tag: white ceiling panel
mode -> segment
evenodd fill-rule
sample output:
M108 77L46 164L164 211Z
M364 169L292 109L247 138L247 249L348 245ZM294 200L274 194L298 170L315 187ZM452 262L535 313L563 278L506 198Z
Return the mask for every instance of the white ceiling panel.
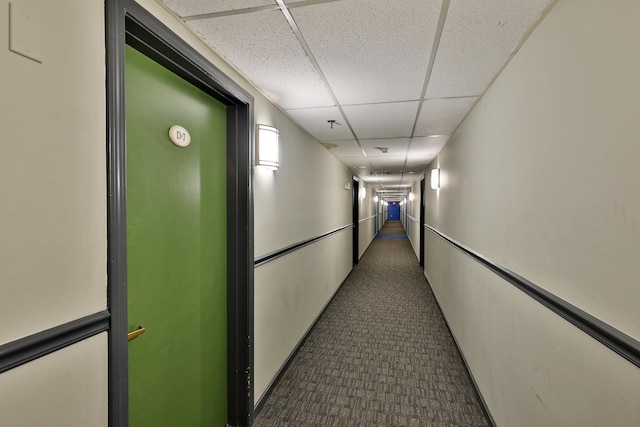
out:
M332 98L301 47L283 15L280 11L263 11L255 13L226 16L208 19L189 21L189 25L220 54L236 67L274 102L284 109L330 106L334 105Z
M420 99L439 15L441 0L395 0L391 2L376 0L345 0L291 9L297 24L341 105Z
M366 162L366 159L363 154L359 146L355 140L351 140L347 141L337 141L329 143L336 146L328 150L335 156L341 159L344 157L362 157Z
M354 167L358 168L359 167L363 167L367 168L369 167L369 163L367 159L361 154L360 156L346 157L340 157L340 161L344 164L349 167Z
M478 99L477 97L467 97L465 98L439 99L431 99L424 102L423 107L416 126L415 136L440 135L451 135Z
M286 111L293 119L310 133L315 138L320 141L336 141L353 139L354 137L337 107L322 107L320 108L294 109ZM332 127L328 120L336 120Z
M404 165L406 157L405 155L399 156L393 156L387 155L383 157L368 157L370 163L376 170L380 170L385 169L391 167L397 167L402 168Z
M434 98L481 95L496 74L501 69L524 35L544 10L550 0L485 0L481 1L469 0L451 0L436 59L427 90L427 98Z
M381 175L383 174L374 175L370 175L362 178L366 181L369 182L384 184L396 184L400 182L402 178L402 174L398 172L390 174Z
M356 134L357 138L362 139L397 138L406 137L410 137L417 112L418 102L410 102L360 105L356 106L345 106L343 109Z
M407 164L413 168L424 165L428 165L432 160L436 158L437 154L417 153L410 153L407 157Z
M276 5L275 0L162 0L168 7L181 17L235 10L268 5Z
M408 157L405 172L419 172L424 171L429 164L435 159L437 155L435 154L427 155L429 154L413 154Z
M427 166L430 162L429 163L423 164L411 165L407 164L405 168L405 176L407 176L412 180L416 180L420 178L426 170Z
M406 155L409 142L409 138L398 138L394 139L385 139L361 140L360 142L368 157L386 157L391 156ZM387 149L387 153L383 153L382 149Z
M445 145L448 140L449 136L437 136L435 137L425 137L415 138L412 140L410 152L409 154L438 154L442 149Z
M178 15L218 53L356 174L377 186L391 187L416 180L446 144L448 139L518 46L524 36L552 0L318 0L284 0L284 12L275 0L155 0L163 3ZM416 117L443 3L449 4L420 115ZM384 175L368 175L372 171L392 173ZM327 120L336 120L333 130ZM376 147L389 149L386 154Z

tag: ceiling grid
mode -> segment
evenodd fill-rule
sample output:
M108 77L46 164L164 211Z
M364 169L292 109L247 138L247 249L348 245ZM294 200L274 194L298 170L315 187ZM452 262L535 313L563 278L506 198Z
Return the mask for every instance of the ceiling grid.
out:
M156 0L183 20L184 24L234 67L364 181L370 183L382 194L393 195L404 194L442 149L463 120L535 27L558 0L482 0L336 0Z

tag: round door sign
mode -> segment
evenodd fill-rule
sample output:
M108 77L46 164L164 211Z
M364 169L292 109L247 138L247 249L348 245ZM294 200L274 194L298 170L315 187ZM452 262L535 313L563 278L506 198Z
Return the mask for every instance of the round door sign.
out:
M177 125L172 125L169 130L169 136L171 141L176 145L180 147L185 147L189 145L191 141L191 137L188 131L184 127Z

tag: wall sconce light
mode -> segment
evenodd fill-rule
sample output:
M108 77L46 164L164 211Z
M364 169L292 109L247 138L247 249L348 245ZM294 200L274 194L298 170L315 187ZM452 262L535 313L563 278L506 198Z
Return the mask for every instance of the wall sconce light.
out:
M377 203L379 200L378 196L376 194L373 199L374 203Z
M277 170L279 167L279 131L275 127L259 124L258 127L257 155L257 165L266 167L273 170Z
M436 169L432 169L431 172L431 188L434 189L439 189L440 187L440 169L438 168Z
M361 199L365 199L366 195L366 187L362 187L361 190Z
M413 201L415 198L415 197L414 193L410 192L409 195L409 201Z

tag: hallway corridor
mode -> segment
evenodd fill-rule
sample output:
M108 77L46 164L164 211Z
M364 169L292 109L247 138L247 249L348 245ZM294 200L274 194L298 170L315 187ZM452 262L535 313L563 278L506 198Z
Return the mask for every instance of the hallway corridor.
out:
M488 426L487 421L456 347L422 272L412 248L399 221L391 221L386 223L328 306L305 342L264 403L255 420L255 427L276 426Z

